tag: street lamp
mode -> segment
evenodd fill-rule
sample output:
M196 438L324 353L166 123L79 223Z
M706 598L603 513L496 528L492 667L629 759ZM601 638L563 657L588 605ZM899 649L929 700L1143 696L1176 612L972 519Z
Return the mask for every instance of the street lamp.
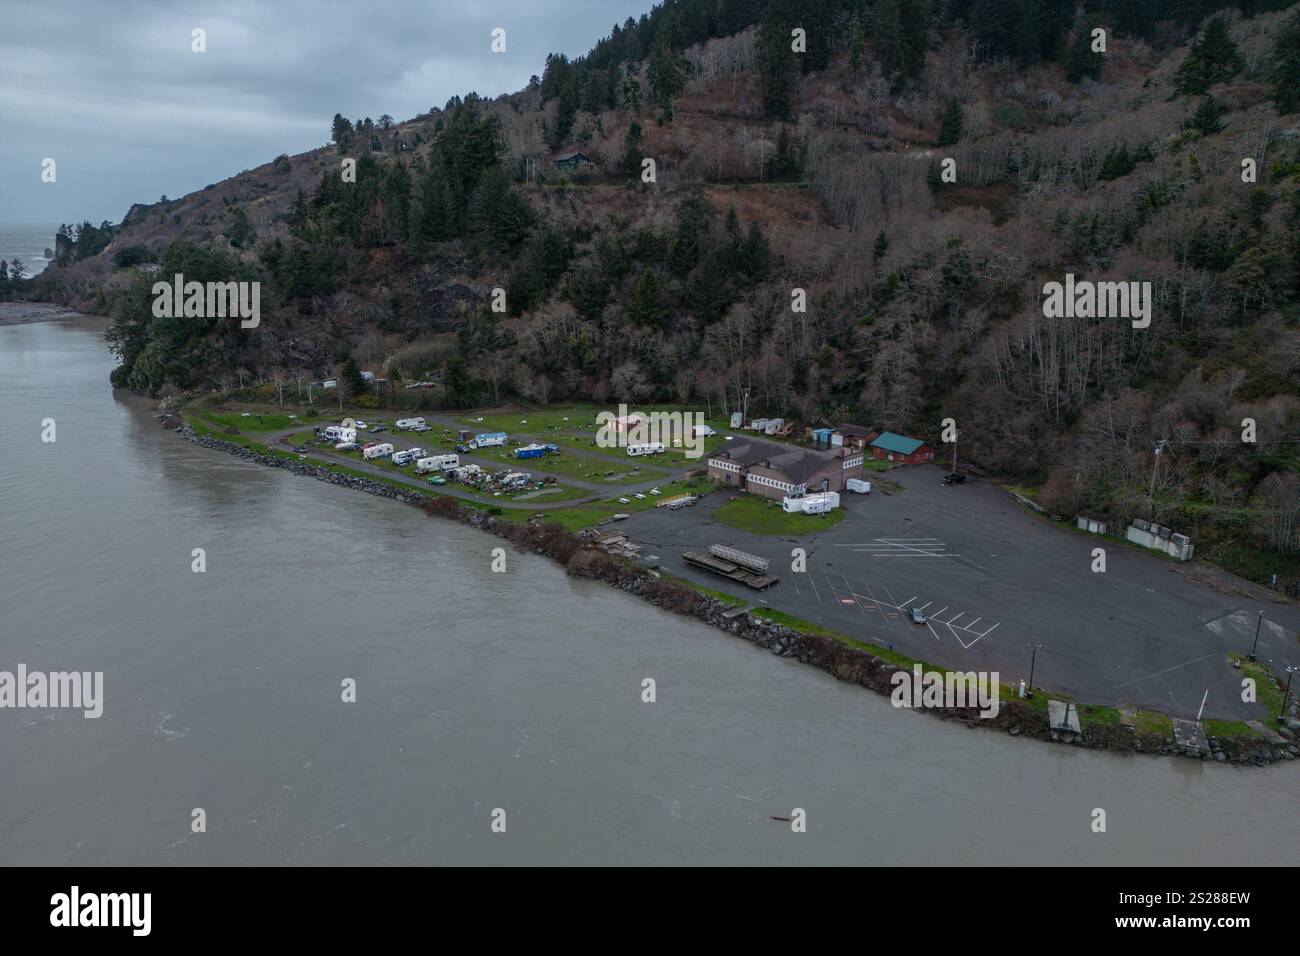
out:
M1150 483L1148 499L1148 511L1151 512L1153 507L1153 502L1154 488L1158 467L1159 457L1165 448L1166 444L1166 440L1162 439L1156 443L1154 450L1153 469Z
M1026 694L1027 697L1032 699L1034 695L1033 690L1033 679L1036 660L1036 651L1044 646L1036 642L1028 645L1031 650L1031 667L1028 688Z
M1260 629L1262 622L1263 611L1261 609L1258 613L1257 624L1252 650L1249 656L1249 662L1256 662L1256 654Z
M1288 678L1280 711L1278 717L1279 723L1284 722L1286 718L1287 707L1291 687L1292 679L1297 668L1294 664L1287 667Z

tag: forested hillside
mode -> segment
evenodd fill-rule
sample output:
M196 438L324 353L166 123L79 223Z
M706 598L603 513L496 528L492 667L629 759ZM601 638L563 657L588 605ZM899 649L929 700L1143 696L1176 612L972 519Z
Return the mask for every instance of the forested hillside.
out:
M274 161L185 197L133 207L121 224L67 230L58 263L23 293L114 316L110 338L122 361L113 382L148 394L331 375L348 359L396 383L435 379L441 388L360 397L455 407L578 399L736 403L748 390L751 410L810 423L851 421L937 439L942 417L957 419L964 459L989 473L1035 489L1048 509L1124 520L1142 514L1194 535L1201 550L1256 578L1297 579L1300 543L1300 6L1280 1L1071 0L676 0L616 27L582 59L551 56L527 89L489 101L470 93L404 122L321 118L330 146ZM262 282L262 322L254 331L227 320L153 317L151 283L178 273L198 281L243 278ZM1152 323L1140 330L1123 318L1046 318L1042 286L1065 277L1152 283ZM589 161L566 170L554 160L576 152ZM355 183L340 175L344 158L356 159ZM493 288L505 289L504 311L493 311ZM1241 440L1249 418L1258 441Z

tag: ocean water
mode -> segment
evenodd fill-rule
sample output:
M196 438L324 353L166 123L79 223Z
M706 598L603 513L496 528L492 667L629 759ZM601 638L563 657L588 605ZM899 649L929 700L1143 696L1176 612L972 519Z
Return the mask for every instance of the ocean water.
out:
M10 224L0 223L0 260L11 262L18 257L26 268L25 273L27 277L38 275L48 266L51 260L45 257L45 249L53 251L55 244L55 236L59 227L59 223L47 224Z

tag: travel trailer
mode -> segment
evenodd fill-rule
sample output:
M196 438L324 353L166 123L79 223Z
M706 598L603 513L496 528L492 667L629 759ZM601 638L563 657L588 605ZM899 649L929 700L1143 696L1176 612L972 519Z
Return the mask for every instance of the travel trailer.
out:
M504 431L503 432L487 433L476 435L473 442L471 443L471 447L486 448L484 447L505 446L507 439L507 435Z
M419 417L413 418L400 419L396 421L394 427L400 430L408 430L427 425L424 418Z
M788 497L782 499L782 509L787 513L822 514L838 508L840 504L839 494L835 492L820 493Z
M707 425L696 425L692 427L692 434L696 437L710 437L716 435L716 431L711 427Z
M847 479L846 485L846 489L851 492L863 494L869 494L871 490L871 482L866 480L855 478Z
M399 466L404 466L409 463L418 460L426 455L425 450L420 448L412 448L407 450L396 452L392 454L392 463Z
M363 448L363 458L368 460L382 457L392 455L394 449L392 444L388 443L377 443L368 445Z
M355 442L357 435L356 428L341 426L329 426L325 428L323 433L326 438L338 442Z
M629 456L638 456L655 454L664 452L665 448L664 444L660 442L630 445L626 448Z
M418 459L416 463L416 470L418 474L424 474L433 471L444 471L458 467L459 459L454 453L445 455L439 455Z

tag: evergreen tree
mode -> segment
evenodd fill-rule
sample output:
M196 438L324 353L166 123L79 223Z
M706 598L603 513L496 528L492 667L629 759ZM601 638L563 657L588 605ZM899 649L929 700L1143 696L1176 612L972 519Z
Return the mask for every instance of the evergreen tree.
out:
M756 221L750 225L746 239L741 263L742 271L747 278L754 280L767 277L771 260L770 244Z
M762 99L765 116L772 119L787 120L791 117L791 103L795 82L795 70L794 55L791 51L791 28L783 17L769 15L760 27L758 58Z
M628 309L628 318L634 325L652 327L665 327L671 317L671 309L664 301L658 278L652 269L645 267L634 286Z
M1208 23L1203 33L1194 41L1186 58L1175 74L1175 88L1179 94L1203 94L1214 84L1225 81L1233 76L1242 69L1242 59L1229 34L1226 22L1222 16L1215 16Z
M873 245L873 261L879 261L886 253L889 245L889 241L887 236L883 229L882 229L876 238Z
M927 10L921 0L873 0L869 16L869 26L874 50L880 62L883 74L890 79L895 89L918 76L924 65L928 28Z
M353 133L353 128L351 123L339 113L336 113L333 120L332 131L332 141L341 149L346 149L350 145Z
M939 136L938 145L943 146L956 144L961 139L963 128L963 112L957 97L952 97L949 102L947 109L942 118Z
M631 177L636 177L640 175L644 154L642 148L643 135L641 126L633 121L629 126L625 141L625 147L622 167L625 174Z
M851 70L856 73L860 69L862 55L864 48L864 38L861 20L855 15L852 19L850 26L849 55L849 65Z
M675 273L683 276L700 263L715 211L703 191L702 184L694 182L679 207L677 227L670 251L670 262Z
M1065 60L1067 81L1078 84L1086 77L1096 81L1101 79L1104 55L1093 50L1092 30L1100 25L1096 19L1088 18L1081 26L1072 39Z
M1279 113L1286 114L1300 111L1300 11L1287 22L1277 38L1274 51L1274 60L1270 75L1274 100Z
M684 73L677 57L673 56L660 42L652 53L649 64L649 80L654 103L664 111L665 115L671 116L673 108L673 100L680 91L684 83Z
M804 148L795 146L788 126L782 125L778 137L776 149L768 163L768 179L779 180L798 177L801 173L804 163Z
M1222 119L1226 111L1220 102L1212 95L1206 95L1197 108L1190 119L1184 123L1184 128L1198 131L1206 136L1216 135L1226 127L1226 123Z
M367 383L363 377L356 360L350 357L342 365L338 372L338 377L341 383L345 384L347 395L356 396L366 393L368 389Z

